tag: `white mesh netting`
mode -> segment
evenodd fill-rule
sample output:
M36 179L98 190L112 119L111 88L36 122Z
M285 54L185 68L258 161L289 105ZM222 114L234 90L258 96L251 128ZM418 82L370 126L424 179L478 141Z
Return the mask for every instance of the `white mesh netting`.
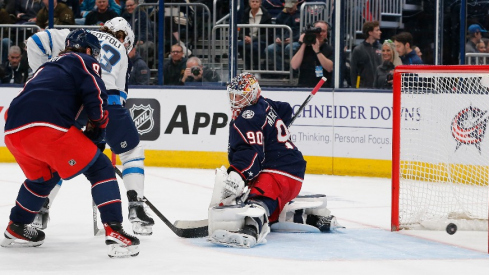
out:
M401 73L401 110L399 208L400 228L423 228L443 231L449 222L457 224L459 230L488 230L488 209L489 144L489 137L486 138L486 129L489 118L489 93L485 82L489 83L489 75L470 73Z

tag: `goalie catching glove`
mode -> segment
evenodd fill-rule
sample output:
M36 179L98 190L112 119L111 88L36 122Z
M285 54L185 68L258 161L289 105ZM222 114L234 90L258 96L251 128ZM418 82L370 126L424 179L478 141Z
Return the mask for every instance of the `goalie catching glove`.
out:
M108 112L106 109L103 113L103 117L101 119L97 120L88 120L84 133L85 136L90 139L93 143L98 144L102 142L105 138L106 128L109 120L108 116Z
M235 171L230 171L229 174L224 166L220 168L216 169L215 174L216 172L215 183L213 193L211 200L210 207L221 205L228 205L235 204L236 199L242 195L245 187L245 184L241 176Z

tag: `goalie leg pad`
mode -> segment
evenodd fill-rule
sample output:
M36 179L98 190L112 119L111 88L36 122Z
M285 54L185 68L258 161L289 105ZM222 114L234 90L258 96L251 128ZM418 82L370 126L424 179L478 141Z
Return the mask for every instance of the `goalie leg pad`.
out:
M209 209L209 234L208 241L217 244L226 246L248 248L255 246L257 244L262 244L266 243L266 237L270 231L268 223L268 210L258 203L252 203L243 205L223 206L213 207Z
M123 180L126 190L135 190L137 193L138 199L142 199L144 195L144 161L145 157L144 154L144 150L139 143L136 147L126 152L119 154L123 166L122 170Z
M336 218L332 215L330 210L327 207L327 200L325 195L321 194L315 194L313 195L299 195L285 206L279 217L279 222L272 225L271 227L273 231L280 232L328 232L337 228L345 228L338 224Z

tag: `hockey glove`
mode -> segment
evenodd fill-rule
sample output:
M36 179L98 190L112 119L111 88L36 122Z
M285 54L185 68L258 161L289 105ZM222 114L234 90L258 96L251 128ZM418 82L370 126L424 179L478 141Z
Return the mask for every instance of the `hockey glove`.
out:
M238 197L242 195L245 184L242 178L237 172L233 171L231 171L228 175L224 182L225 184L222 193L222 202L224 205L228 205L232 202Z
M90 140L96 144L98 144L102 142L105 138L106 127L108 123L109 119L108 116L108 112L106 109L103 114L103 117L99 120L88 120L84 133Z

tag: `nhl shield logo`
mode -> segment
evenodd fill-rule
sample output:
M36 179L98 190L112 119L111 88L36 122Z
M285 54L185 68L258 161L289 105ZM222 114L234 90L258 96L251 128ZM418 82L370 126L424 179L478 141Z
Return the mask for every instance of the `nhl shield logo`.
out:
M139 134L142 135L151 132L151 131L154 127L155 123L154 124L153 114L154 110L149 103L147 106L140 104L142 105L133 105L129 110Z

